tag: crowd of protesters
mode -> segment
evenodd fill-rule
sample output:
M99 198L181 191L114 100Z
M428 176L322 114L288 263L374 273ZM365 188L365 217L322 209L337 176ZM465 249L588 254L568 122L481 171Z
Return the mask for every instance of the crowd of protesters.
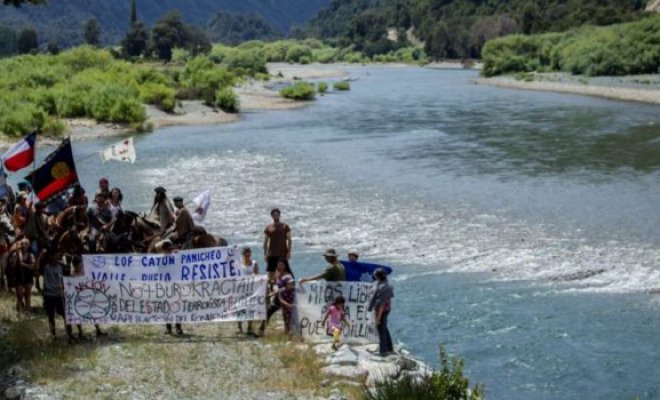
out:
M19 183L17 195L8 187L5 197L0 197L0 290L12 290L16 298L16 312L20 315L32 310L31 296L34 288L42 294L51 334L56 335L55 319L57 314L64 316L63 285L62 276L84 276L81 254L106 252L109 248L104 239L110 237L117 242L119 235L113 229L127 213L122 209L123 193L118 187L111 188L107 178L102 178L90 204L86 191L79 185L51 199L47 203L37 201L28 183ZM183 249L227 244L222 239L209 236L203 228L195 225L191 214L179 195L169 200L166 188L159 186L154 189L154 200L151 210L140 218L132 217L131 222L133 226L125 238L129 246L123 251L169 253ZM292 238L290 226L280 220L280 209L272 209L271 214L272 221L264 230L263 254L269 283L267 295L267 319L261 322L256 333L253 324L257 321L248 321L245 333L242 323L238 323L238 333L261 337L272 315L281 310L286 334L292 333L291 319L295 301L295 278L289 262L292 254ZM378 282L370 302L370 311L374 310L380 341L379 354L386 355L393 351L387 323L393 292L383 271L377 271L374 275ZM343 327L348 325L344 308L345 300L340 295L333 302L325 316L324 323L328 318L327 334L333 338L333 349L341 347L341 334ZM323 254L328 265L322 273L300 279L299 284L321 279L331 282L346 281L346 272L335 250L330 248ZM256 275L261 273L258 262L252 258L252 250L247 246L241 250L240 264L243 275ZM83 337L82 327L77 325L78 339L74 336L72 327L67 325L66 330L70 344ZM133 235L139 225L148 233L141 237L141 245ZM358 253L353 250L348 253L349 261L357 261ZM100 326L95 324L96 336L105 335ZM176 334L183 334L182 324L175 324ZM167 323L166 332L172 335L172 326ZM204 236L211 239L200 242L199 238Z

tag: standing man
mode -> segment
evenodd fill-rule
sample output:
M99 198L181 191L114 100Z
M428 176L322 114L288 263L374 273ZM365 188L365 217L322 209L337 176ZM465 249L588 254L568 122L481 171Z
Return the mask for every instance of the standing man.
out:
M324 257L327 263L328 263L324 272L314 276L306 278L302 278L300 281L301 286L305 282L318 280L323 279L329 282L346 281L346 273L344 267L342 263L338 261L338 256L334 248L330 248L324 253Z
M268 281L273 282L277 266L277 262L281 259L285 262L287 269L290 269L288 261L291 257L292 248L291 229L287 224L280 221L280 210L276 208L270 212L273 222L266 227L264 231L265 236L263 245L264 257L267 264Z

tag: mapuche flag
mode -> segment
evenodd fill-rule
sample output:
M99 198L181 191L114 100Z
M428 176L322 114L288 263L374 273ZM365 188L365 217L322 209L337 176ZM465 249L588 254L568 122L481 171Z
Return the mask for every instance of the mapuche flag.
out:
M30 182L36 195L40 201L45 201L57 194L65 190L74 184L78 183L78 178L73 157L71 143L69 137L62 142L58 148L47 157L42 165L24 179Z

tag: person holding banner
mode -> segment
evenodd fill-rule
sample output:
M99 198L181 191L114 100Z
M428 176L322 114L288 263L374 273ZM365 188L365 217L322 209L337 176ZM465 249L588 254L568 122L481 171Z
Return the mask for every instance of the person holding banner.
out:
M325 271L315 276L301 279L300 282L301 286L304 282L313 281L321 279L331 282L342 281L346 281L346 273L344 267L341 262L338 261L338 256L334 248L328 248L324 254L325 259L328 264L326 267Z
M172 254L174 251L174 246L171 240L165 239L156 244L156 248L157 252L164 254ZM182 323L175 323L176 334L180 336L184 334L182 328ZM172 323L166 323L166 334L172 335Z
M242 256L240 260L241 274L244 276L259 275L259 266L256 260L252 259L251 256L252 253L251 248L246 246L242 249L241 254ZM248 336L255 336L253 329L253 321L248 321L247 326L247 332L246 332ZM243 330L242 321L238 321L238 333L243 335Z
M56 330L55 317L57 313L62 316L65 322L65 327L68 338L69 344L73 344L77 342L72 333L72 329L71 325L67 325L64 316L64 290L63 279L65 267L59 260L62 257L53 249L48 249L40 258L44 258L43 276L44 274L43 303L48 319L49 327L52 338L55 339L56 335Z
M379 355L384 357L394 351L390 333L387 324L389 315L391 308L391 300L394 296L393 288L389 285L386 272L382 269L377 269L374 273L374 277L377 282L376 286L368 307L369 312L374 311L379 338Z
M286 259L281 259L277 261L276 274L276 281L277 291L268 295L275 298L268 307L266 320L262 322L259 331L259 337L264 335L266 325L274 313L281 309L284 323L285 334L289 335L292 331L292 316L295 305L295 279Z

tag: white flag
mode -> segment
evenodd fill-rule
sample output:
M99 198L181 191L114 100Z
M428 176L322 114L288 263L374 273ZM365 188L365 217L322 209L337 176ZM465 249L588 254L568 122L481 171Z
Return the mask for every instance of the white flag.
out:
M130 137L120 142L113 144L104 150L101 154L101 158L103 162L110 161L108 160L126 161L134 163L136 158L136 154L133 142L133 137Z
M192 217L195 222L203 222L206 215L209 207L211 203L211 197L210 190L206 190L193 199L193 204L194 202L196 208L193 213Z

